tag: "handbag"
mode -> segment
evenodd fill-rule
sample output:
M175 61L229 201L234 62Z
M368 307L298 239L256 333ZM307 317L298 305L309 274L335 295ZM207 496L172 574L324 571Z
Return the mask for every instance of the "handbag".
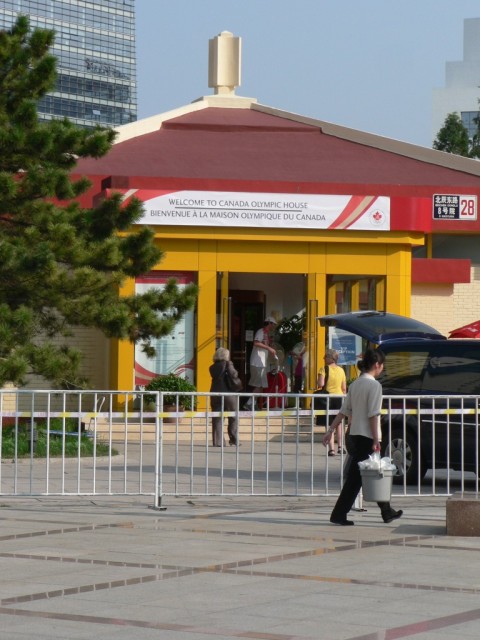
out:
M328 382L329 372L329 368L327 364L325 367L325 378L323 387L314 391L314 395L318 395L321 397L315 398L313 400L313 409L317 411L320 410L326 411L327 407L327 398L321 396L328 395L329 393L326 388ZM327 416L326 415L316 415L316 426L326 426L326 420Z
M243 388L242 382L238 376L234 377L231 375L228 369L228 366L226 366L224 373L225 384L228 390L232 392L240 392Z

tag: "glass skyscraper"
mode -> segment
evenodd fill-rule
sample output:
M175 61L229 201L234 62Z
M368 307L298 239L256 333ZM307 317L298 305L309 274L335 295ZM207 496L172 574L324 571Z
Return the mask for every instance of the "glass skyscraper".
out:
M136 69L135 46L135 0L0 0L0 29L9 29L19 14L28 15L32 27L55 29L55 44L50 52L58 58L58 77L55 89L41 100L38 108L40 117L45 120L57 117L67 117L78 125L89 127L98 124L115 127L136 120Z

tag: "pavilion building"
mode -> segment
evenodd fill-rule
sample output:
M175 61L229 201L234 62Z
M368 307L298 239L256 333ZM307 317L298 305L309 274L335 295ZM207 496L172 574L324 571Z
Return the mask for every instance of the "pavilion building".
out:
M479 162L275 109L234 93L240 82L240 39L225 31L210 41L209 85L215 92L178 109L120 127L117 142L105 158L80 161L78 171L93 181L88 201L116 192L143 200L146 210L140 223L151 226L166 257L152 272L126 283L120 294L131 294L175 277L180 284L194 281L200 288L196 307L169 337L159 341L156 359L146 360L131 343L94 337L86 362L97 388L129 389L146 383L153 375L174 371L193 379L199 390L209 390L209 368L216 346L229 346L236 367L248 381L248 360L254 333L267 315L280 319L306 313L304 340L308 355L305 390L312 390L325 345L325 333L317 318L326 313L374 308L414 317L447 332L480 316L480 272L478 202L480 194L480 166ZM108 355L99 366L98 353Z

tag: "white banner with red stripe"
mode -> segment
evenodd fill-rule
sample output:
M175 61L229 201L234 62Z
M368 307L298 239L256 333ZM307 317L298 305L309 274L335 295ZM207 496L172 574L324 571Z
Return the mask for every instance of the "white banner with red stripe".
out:
M125 193L126 200L134 196L144 201L145 213L137 224L158 225L236 227L287 228L361 230L390 231L390 198L385 196L353 195L333 195L229 192L205 191L177 191L173 192L136 189L132 189Z

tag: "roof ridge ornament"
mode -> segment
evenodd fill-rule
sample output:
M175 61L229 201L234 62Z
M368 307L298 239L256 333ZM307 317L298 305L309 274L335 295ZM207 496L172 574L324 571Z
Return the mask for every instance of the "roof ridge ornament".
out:
M230 31L222 31L219 35L209 40L209 57L208 86L214 89L214 94L229 96L235 95L235 88L241 85L241 37L235 37Z

